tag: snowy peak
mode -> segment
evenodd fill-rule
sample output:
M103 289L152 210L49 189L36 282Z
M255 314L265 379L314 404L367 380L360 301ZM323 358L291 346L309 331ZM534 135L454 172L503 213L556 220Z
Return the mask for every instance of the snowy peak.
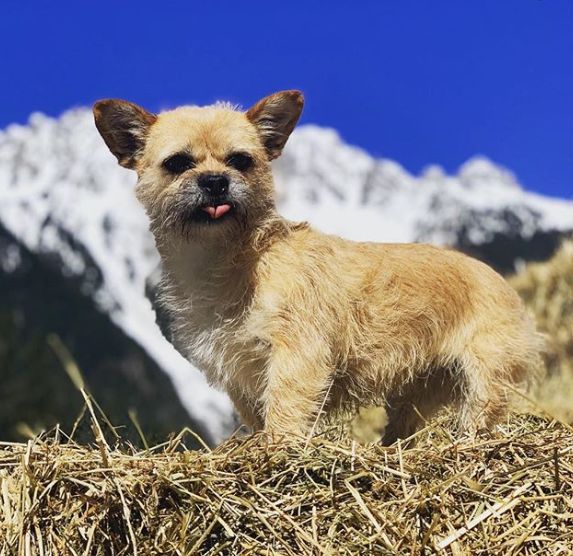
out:
M522 189L515 177L511 172L504 168L491 162L489 159L481 156L476 156L467 161L459 169L458 176L461 186L469 189L486 187L487 185L496 187L497 188Z
M536 231L573 230L573 202L550 198L525 191L511 172L483 157L472 158L461 166L457 175L447 175L440 166L430 166L419 176L412 175L396 162L384 159L375 159L362 150L345 144L335 131L314 126L304 126L294 133L275 169L281 210L289 217L307 219L323 230L359 240L396 241L426 241L452 245L463 243L484 243L492 240L496 234L531 237ZM312 205L321 205L319 211ZM461 240L460 233L468 235Z
M412 175L398 163L387 159L375 159L361 149L344 143L335 130L307 124L296 130L282 156L275 164L280 199L284 200L292 196L304 198L314 203L330 197L353 204L368 204L383 205L391 195L408 190L410 194L420 194L418 188L427 185L437 188L451 186L453 179L460 188L479 191L489 187L506 188L514 192L522 189L511 172L482 156L477 156L464 163L456 176L448 176L441 166L429 165L419 177Z

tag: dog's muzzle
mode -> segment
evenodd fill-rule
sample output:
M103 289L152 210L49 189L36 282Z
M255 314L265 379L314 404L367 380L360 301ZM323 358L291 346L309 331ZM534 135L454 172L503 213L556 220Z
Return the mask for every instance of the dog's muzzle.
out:
M207 202L199 208L212 220L217 220L232 210L233 206L228 199L228 195L230 183L228 176L221 174L208 173L200 175L197 181L197 184Z

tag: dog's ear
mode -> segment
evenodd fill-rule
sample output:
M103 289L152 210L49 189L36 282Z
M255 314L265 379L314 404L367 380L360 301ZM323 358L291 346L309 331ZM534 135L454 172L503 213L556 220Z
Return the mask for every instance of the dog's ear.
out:
M246 112L246 116L256 127L267 152L269 159L273 160L279 156L289 136L293 130L302 112L304 101L302 93L296 90L289 90L276 93L261 100Z
M134 168L137 159L143 149L150 125L156 121L157 117L135 104L123 100L107 99L95 103L93 110L96 127L110 150L116 157L120 165L129 168Z

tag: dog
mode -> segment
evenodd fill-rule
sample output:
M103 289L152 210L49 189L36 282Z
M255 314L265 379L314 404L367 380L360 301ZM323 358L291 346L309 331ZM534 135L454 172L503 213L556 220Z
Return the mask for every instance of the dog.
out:
M120 165L137 171L136 196L147 212L164 271L159 296L171 315L174 344L217 387L227 392L243 422L253 430L303 437L312 433L319 416L364 405L383 404L389 417L383 440L387 444L410 436L443 405L454 404L457 426L465 432L494 426L508 410L508 385L519 385L529 377L539 359L541 341L520 300L504 279L488 266L461 253L428 245L357 243L318 232L306 224L283 219L276 210L271 164L281 153L304 108L300 91L282 91L264 98L245 112L224 102L205 107L186 106L155 115L128 101L109 99L94 104L95 125Z

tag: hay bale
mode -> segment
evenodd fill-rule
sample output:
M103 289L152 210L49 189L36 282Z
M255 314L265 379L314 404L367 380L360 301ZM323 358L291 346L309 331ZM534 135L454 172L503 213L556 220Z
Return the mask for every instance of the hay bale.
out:
M340 443L317 438L305 444L274 442L262 434L231 439L212 451L187 452L183 434L167 444L142 452L126 449L108 449L104 443L92 448L50 438L31 441L27 444L0 444L0 554L141 554L423 554L443 550L445 554L569 553L573 542L573 429L539 417L522 415L478 438L452 441L442 419L421 432L417 446L409 450Z

